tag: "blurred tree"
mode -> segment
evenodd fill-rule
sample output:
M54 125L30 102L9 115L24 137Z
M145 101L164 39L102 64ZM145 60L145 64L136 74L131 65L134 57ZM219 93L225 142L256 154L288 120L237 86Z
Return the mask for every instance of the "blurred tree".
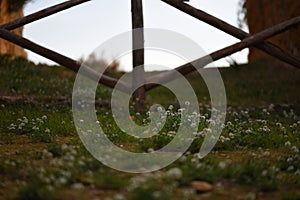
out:
M94 53L90 54L87 59L82 58L80 59L79 60L80 63L84 63L86 65L99 73L102 73L111 77L116 78L120 78L124 73L120 68L120 63L118 60L114 60L111 62L110 62L104 58L103 59L103 55L98 55Z
M240 0L239 22L246 22L248 25L250 34L254 34L279 23L292 18L300 15L300 0ZM295 28L274 37L269 40L270 41L291 53L292 54L299 57L300 55L300 27L295 27ZM275 59L271 57L259 50L254 48L250 48L250 52L248 58L250 62L260 59L265 59L275 61ZM280 62L276 60L276 63Z
M24 16L23 11L23 7L25 3L29 1L30 0L0 0L0 24L4 24L15 19L19 18ZM0 39L0 54L10 54L15 57L21 56L23 57L27 57L27 55L24 49L2 39ZM13 32L19 35L23 35L23 27L13 30Z

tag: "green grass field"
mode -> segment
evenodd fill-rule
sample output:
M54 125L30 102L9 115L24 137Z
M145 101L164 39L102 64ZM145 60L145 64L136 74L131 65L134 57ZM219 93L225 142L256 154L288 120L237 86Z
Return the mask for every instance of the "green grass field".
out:
M156 199L235 199L241 200L268 199L296 200L300 198L300 80L300 72L293 69L266 66L262 63L228 68L220 70L226 89L228 105L226 120L222 134L212 152L203 159L199 159L198 152L208 128L210 112L209 96L205 85L200 76L190 74L188 78L196 93L200 104L201 118L196 138L186 153L174 163L162 170L145 174L129 174L110 169L92 157L84 147L76 132L72 116L71 98L75 74L61 67L41 65L35 65L23 59L12 60L9 56L1 56L0 62L0 199L117 199L147 200ZM171 141L179 123L176 102L172 93L161 87L149 92L147 98L147 104L160 103L167 108L170 104L174 105L174 110L160 133L149 139L135 139L122 132L115 123L108 105L100 103L109 101L112 90L100 85L97 90L97 116L102 128L111 141L124 149L135 152L147 152L161 148ZM194 184L200 181L212 185L212 191L202 192ZM147 115L131 113L138 124L146 123Z

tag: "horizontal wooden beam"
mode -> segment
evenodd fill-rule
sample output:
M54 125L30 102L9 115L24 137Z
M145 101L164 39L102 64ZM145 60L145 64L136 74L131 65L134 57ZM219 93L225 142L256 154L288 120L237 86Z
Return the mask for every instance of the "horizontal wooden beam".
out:
M235 27L203 11L195 8L179 0L161 0L164 2L187 14L192 16L202 21L235 37L241 40L251 36L251 35L242 30ZM266 41L263 41L260 43L254 46L274 57L292 65L300 69L300 58L296 57L285 51L276 45Z
M299 16L281 23L265 30L247 38L238 43L234 44L203 57L181 66L174 69L184 75L188 74L196 70L195 66L200 69L212 62L225 57L241 50L250 46L254 45L275 35L283 32L297 25L300 25L300 16ZM171 72L166 72L161 74L150 77L147 80L146 90L153 89L159 85L151 83L158 83L162 84L173 80L177 77L175 72L169 71Z
M58 4L42 10L34 13L27 16L22 17L2 25L0 25L0 28L4 29L11 30L21 27L25 25L41 19L57 13L70 8L81 4L92 0L70 0L63 3Z
M15 34L5 29L0 29L0 37L8 41L18 45L33 52L38 54L55 62L56 62L61 65L70 69L75 72L78 72L81 66L81 64L74 60L51 50L41 46L29 40ZM109 87L114 88L118 82L119 86L118 89L124 92L129 93L131 89L131 87L127 86L127 84L105 75L101 74L101 80L100 78L99 83L103 84ZM88 67L84 66L81 67L83 67L80 71L85 76L95 81L98 81L99 73Z

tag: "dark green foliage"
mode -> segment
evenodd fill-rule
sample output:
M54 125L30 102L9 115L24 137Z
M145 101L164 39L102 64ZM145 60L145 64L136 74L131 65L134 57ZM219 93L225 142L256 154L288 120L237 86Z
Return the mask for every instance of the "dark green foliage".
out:
M16 200L49 200L53 198L51 192L45 189L44 184L42 183L38 180L33 180L24 187L22 188L18 194L18 198L17 196Z
M300 195L296 193L284 193L283 195L282 193L282 198L280 199L285 200L300 200Z
M146 175L121 173L108 168L91 156L77 136L72 117L70 102L75 75L64 68L56 66L36 65L21 58L13 59L8 55L0 57L0 92L1 96L18 97L31 96L35 99L8 100L0 99L0 144L1 148L0 167L0 194L8 194L12 191L4 184L11 183L19 199L73 199L68 194L69 190L82 200L90 197L84 196L98 190L101 194L100 199L121 193L125 199L189 199L180 197L185 189L191 189L191 181L207 181L215 187L210 194L212 200L219 196L223 199L233 199L237 196L242 196L243 191L251 192L256 191L265 195L272 195L287 200L299 200L298 188L300 181L299 171L300 121L299 93L295 92L299 86L299 77L298 72L277 68L269 73L267 68L259 65L250 68L238 66L221 70L226 87L230 105L221 137L211 153L201 160L198 155L205 133L204 128L208 128L210 112L209 99L204 97L208 95L204 83L198 76L192 75L187 76L198 96L200 104L201 118L196 139L185 155L166 168ZM122 132L115 122L110 107L96 106L99 123L109 139L121 148L133 152L144 152L161 148L171 141L180 124L180 115L176 111L178 107L174 96L171 92L159 94L152 90L148 95L148 105L161 102L167 110L169 104L175 104L160 133L150 139L136 139ZM132 111L130 116L137 124L142 125L149 123L147 114L139 114ZM112 90L100 85L97 90L97 99L109 100ZM180 172L177 179L174 175L168 175L169 170L174 169ZM167 90L166 88L157 88L157 92ZM67 96L66 100L60 101L61 96ZM232 192L232 196L220 196ZM79 189L74 189L74 185L80 185ZM200 196L192 196L196 199Z

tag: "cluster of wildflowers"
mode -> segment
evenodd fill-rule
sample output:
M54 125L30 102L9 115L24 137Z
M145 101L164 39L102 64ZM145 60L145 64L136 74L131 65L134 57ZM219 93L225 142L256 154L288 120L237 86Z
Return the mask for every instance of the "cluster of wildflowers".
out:
M56 149L44 149L43 152L42 159L46 160L50 160L50 167L46 169L42 167L39 169L38 176L39 180L43 183L48 190L52 190L70 185L71 188L76 190L78 189L82 189L85 187L83 183L77 182L75 177L82 173L87 173L86 176L93 176L93 172L89 170L85 172L80 171L86 166L87 158L83 156L79 156L75 148L70 145L64 144Z
M22 117L17 119L16 123L12 123L6 128L12 132L21 133L19 134L26 133L32 131L43 130L46 132L50 132L50 129L47 127L45 127L45 123L47 122L47 117L48 116L44 115L40 118L35 118L29 119L25 116Z
M48 118L45 114L41 117L33 118L29 118L25 116L21 117L23 118L18 118L15 123L12 123L7 127L8 131L13 133L20 134L25 134L27 135L34 140L44 142L51 142L53 138L53 136L51 133L51 129L47 126Z
M160 171L148 174L145 174L138 176L132 178L127 188L130 197L130 193L135 197L141 198L147 195L151 195L151 199L162 199L171 198L171 199L175 197L175 191L180 186L178 181L182 178L183 174L182 169L175 167L165 171ZM193 193L192 189L187 189L183 194L182 199L188 199Z
M288 156L279 157L278 159L280 163L280 166L282 170L285 170L290 173L294 173L294 175L299 176L300 176L300 148L294 145L289 141L287 141L286 143L285 141L285 146L287 149Z
M273 142L278 146L282 145L282 141L288 140L290 134L299 134L300 132L299 125L300 127L300 121L295 121L300 118L298 117L293 110L287 111L282 111L282 115L289 120L284 120L285 123L280 122L280 119L272 118L269 117L271 111L265 108L261 110L255 109L248 109L242 110L238 112L229 110L228 114L231 118L227 121L223 127L224 129L219 139L219 143L227 143L231 145L244 143L242 139L246 137L250 138L253 136L257 138L268 138L267 143L268 141L271 143L270 136L274 136L274 138L282 138L279 140ZM206 128L204 128L199 135L205 135L205 132L210 131ZM262 141L257 141L258 145ZM288 122L292 124L285 124ZM262 143L262 148L264 145Z

